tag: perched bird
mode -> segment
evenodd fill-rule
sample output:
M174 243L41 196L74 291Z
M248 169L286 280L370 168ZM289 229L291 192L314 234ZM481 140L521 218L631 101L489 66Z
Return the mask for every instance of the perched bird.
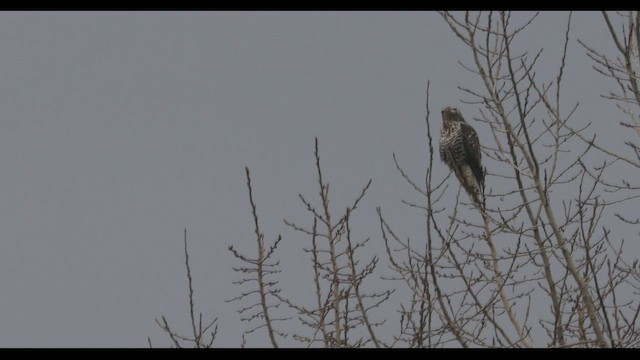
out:
M483 207L484 171L481 164L481 155L479 139L475 131L470 125L466 123L459 111L455 108L447 107L442 110L443 125L442 124L439 148L440 156L441 160L452 170L474 203L480 207Z

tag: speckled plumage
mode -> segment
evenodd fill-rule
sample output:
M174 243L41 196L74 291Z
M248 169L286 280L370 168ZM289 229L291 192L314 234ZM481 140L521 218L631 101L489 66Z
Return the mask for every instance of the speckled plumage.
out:
M475 131L470 125L466 123L458 110L451 107L446 107L442 112L443 121L440 139L439 150L441 159L454 173L473 201L480 207L483 203L484 173L481 163L481 154L479 140Z

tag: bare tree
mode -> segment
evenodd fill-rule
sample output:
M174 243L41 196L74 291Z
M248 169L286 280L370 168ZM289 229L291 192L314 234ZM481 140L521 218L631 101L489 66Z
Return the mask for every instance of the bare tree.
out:
M467 62L459 62L477 86L459 87L480 135L487 174L484 205L479 205L470 200L446 167L435 160L437 120L431 116L429 83L426 94L426 166L424 180L415 181L393 153L394 166L416 197L402 203L424 214L424 233L406 235L407 229L397 229L381 207L377 207L377 219L387 256L364 258L361 251L371 239L358 240L351 221L371 185L370 179L342 213L330 208L329 184L323 177L317 137L314 152L319 197L316 203L298 195L311 220L307 226L284 220L305 242L314 278L309 291L315 294L313 304L300 304L279 290L279 263L275 259L280 236L269 247L260 229L248 168L246 173L256 238L257 257L249 257L229 248L244 265L235 270L246 276L236 282L248 289L230 302L250 301L238 311L253 327L243 335L265 328L272 345L278 348L280 339L295 339L297 346L352 347L640 347L640 267L637 254L624 253L624 237L639 231L640 219L624 213L625 206L638 208L640 186L624 176L640 169L640 153L636 138L640 133L640 86L637 73L640 68L640 12L602 14L617 53L614 57L580 41L597 72L612 80L617 89L603 95L605 101L614 101L622 113L618 126L637 130L624 147L606 146L597 141L588 115L581 115L579 104L567 103L562 94L572 36L572 14L568 12L557 69L539 68L543 49L529 50L518 41L540 14L529 15L493 12L439 13L447 26L469 51ZM185 246L193 339L177 336L164 320L158 323L178 347L181 340L201 344L202 326L196 324L185 232ZM391 315L381 311L393 294L399 302L399 331ZM392 281L397 290L371 291L370 280L376 277ZM288 328L308 330L280 332L273 327L276 321L286 322ZM380 272L377 265L386 261L393 274Z
M611 226L603 221L619 201L632 201L636 196L612 198L610 184L603 181L603 174L611 163L593 165L595 149L601 148L587 135L588 125L573 117L577 106L561 102L561 89L570 38L571 18L569 13L559 68L553 80L545 82L538 80L536 66L542 50L532 53L516 51L517 38L539 14L534 15L517 25L509 12L454 15L443 11L442 16L453 32L469 48L471 64L459 64L480 80L480 88L459 88L471 98L464 102L479 107L476 120L490 132L493 141L484 143L483 153L489 158L486 208L471 207L478 213L478 220L461 206L460 193L447 192L451 182L446 178L434 178L433 148L429 115L427 110L428 156L427 178L424 187L417 185L395 161L401 174L426 201L424 206L414 201L406 203L425 212L427 219L427 249L421 252L395 234L379 210L380 223L394 269L414 292L419 302L427 302L438 317L427 324L433 338L429 346L440 346L454 340L459 346L592 346L605 347L638 346L637 316L639 311L637 259L629 267L622 257L622 240L611 238ZM632 99L635 77L626 60L626 92L612 100L628 102ZM634 38L628 35L625 45L620 47L626 58L638 53L628 49ZM424 329L409 332L405 339L411 343ZM394 253L399 249L407 254L402 262ZM413 305L406 316L418 316ZM625 34L638 28L629 24ZM605 153L613 157L615 162L620 159L610 151ZM546 312L539 309L542 303L549 307Z

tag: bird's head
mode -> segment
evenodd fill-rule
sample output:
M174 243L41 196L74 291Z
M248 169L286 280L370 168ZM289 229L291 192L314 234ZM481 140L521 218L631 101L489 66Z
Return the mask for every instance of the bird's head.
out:
M442 110L443 125L449 125L455 122L465 122L461 114L458 110L457 108L451 107L447 107Z

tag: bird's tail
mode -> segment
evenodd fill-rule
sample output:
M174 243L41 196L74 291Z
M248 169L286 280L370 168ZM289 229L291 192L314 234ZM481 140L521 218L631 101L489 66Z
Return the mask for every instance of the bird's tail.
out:
M462 170L461 179L459 179L465 190L471 199L478 207L483 208L485 204L484 189L484 182L482 181L479 182L471 168L467 165L463 165Z

